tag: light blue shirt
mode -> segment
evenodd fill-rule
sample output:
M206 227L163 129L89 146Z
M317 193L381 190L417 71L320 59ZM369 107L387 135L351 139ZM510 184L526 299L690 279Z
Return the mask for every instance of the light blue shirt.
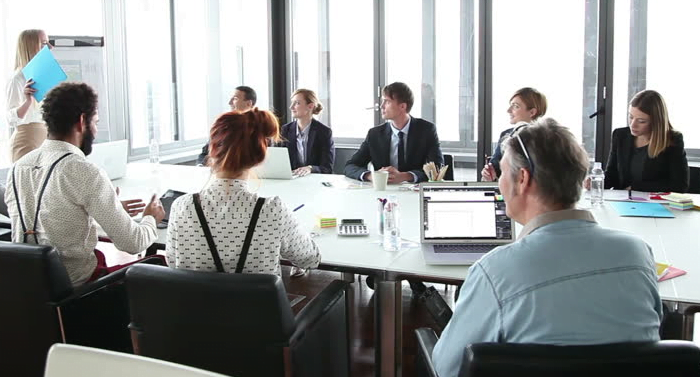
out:
M312 120L307 127L302 131L299 125L300 122L297 119L296 123L297 127L297 149L299 161L301 166L306 166L306 151L308 143L308 137L311 124Z
M650 246L636 236L625 232L603 228L598 225L590 212L579 210L566 210L546 213L530 221L524 228L520 239L515 243L494 249L470 268L461 289L453 316L433 350L433 362L440 377L457 376L463 357L463 351L468 344L486 342L531 343L565 345L580 345L638 341L658 341L660 321L662 317L662 305L657 286L655 267Z

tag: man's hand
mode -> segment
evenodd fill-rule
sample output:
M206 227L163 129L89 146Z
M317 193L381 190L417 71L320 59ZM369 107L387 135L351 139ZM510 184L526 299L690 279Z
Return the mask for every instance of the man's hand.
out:
M136 216L143 211L146 205L141 199L132 199L128 200L122 200L121 202L122 206L127 213L132 217ZM119 188L116 189L117 197L121 193Z
M389 173L388 179L387 183L393 184L400 183L406 181L412 182L414 176L408 172L401 172L393 166L387 166L389 167L384 167L379 170L390 172Z
M491 163L487 163L481 171L482 181L494 181L497 179L497 175L495 169Z
M156 219L156 224L160 223L165 217L165 212L159 199L157 199L155 193L148 204L145 208L143 212L143 216L152 216Z
M312 170L311 166L302 166L304 167L300 167L294 170L293 171L292 173L300 177L305 176L309 174L311 174Z

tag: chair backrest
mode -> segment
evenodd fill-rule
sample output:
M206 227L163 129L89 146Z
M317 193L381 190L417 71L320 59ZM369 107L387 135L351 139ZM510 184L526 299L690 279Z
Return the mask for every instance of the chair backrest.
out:
M449 181L454 181L454 163L453 156L450 154L443 154L444 162L444 164L448 166L448 169L444 177L444 180Z
M244 376L258 375L265 376L280 375L284 369L284 358L289 338L297 327L281 279L276 275L253 274L230 274L181 270L158 266L136 265L127 270L126 280L131 316L130 325L135 353L229 375Z
M337 147L335 150L335 157L333 169L333 174L344 174L344 169L347 162L357 151L359 149L353 148L343 148Z
M700 167L691 166L689 169L689 182L688 193L700 194Z
M487 376L491 377L520 375L544 377L555 376L572 376L623 375L631 376L696 375L700 372L700 348L691 342L683 341L662 341L658 342L623 343L585 346L566 346L501 343L486 343L474 344L467 347L459 377L472 377Z
M41 376L48 349L54 343L62 341L60 326L56 308L49 304L71 295L73 290L70 280L56 250L49 246L18 244L7 242L0 242L0 325L0 371L8 372L12 370L14 376Z
M225 377L223 375L173 363L140 356L88 347L64 344L56 344L49 349L44 377L65 377L84 376L117 377L125 376L136 377L166 376L171 377Z

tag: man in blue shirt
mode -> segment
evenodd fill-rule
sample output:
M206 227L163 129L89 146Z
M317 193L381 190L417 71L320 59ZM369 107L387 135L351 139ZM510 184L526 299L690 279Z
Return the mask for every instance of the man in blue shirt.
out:
M649 245L634 235L600 227L590 212L575 209L588 168L588 156L569 131L550 118L521 129L503 143L502 176L498 183L507 205L507 214L524 227L516 242L494 249L471 267L462 286L453 316L433 351L433 362L440 377L457 376L465 347L470 343L495 342L576 345L658 340L662 306L657 286L653 257Z

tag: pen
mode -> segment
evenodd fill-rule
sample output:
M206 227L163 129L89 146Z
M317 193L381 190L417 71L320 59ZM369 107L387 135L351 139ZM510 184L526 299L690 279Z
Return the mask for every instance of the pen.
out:
M485 155L485 162L487 165L491 162L492 156Z
M304 204L302 204L300 205L293 210L293 212L294 212L302 208L303 206L304 208Z
M632 198L632 190L630 189L628 189L628 199L631 200Z

